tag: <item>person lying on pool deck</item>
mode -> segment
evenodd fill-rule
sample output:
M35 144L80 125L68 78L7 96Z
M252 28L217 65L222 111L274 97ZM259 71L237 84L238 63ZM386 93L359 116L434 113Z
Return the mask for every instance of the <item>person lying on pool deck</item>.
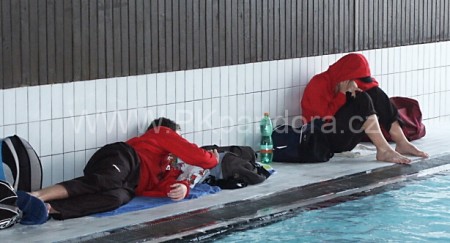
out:
M189 181L176 181L181 171L171 164L170 156L176 156L186 163L208 169L215 167L218 163L218 151L207 151L188 141L179 134L179 125L167 118L160 118L153 121L146 132L141 136L135 137L125 142L118 142L106 145L98 150L90 159L86 165L83 176L56 184L30 193L20 193L22 198L26 197L23 204L29 207L41 208L45 201L49 214L56 219L68 219L113 210L128 202L135 196L168 197L174 200L182 200L190 193ZM41 223L45 222L48 215L44 213L36 222Z
M352 53L344 56L333 64L325 71L314 76L306 86L301 102L303 117L307 123L316 118L321 118L328 121L324 127L332 152L337 153L352 150L363 138L366 133L377 149L376 159L380 161L399 163L411 163L410 159L403 155L409 155L427 158L428 154L416 147L408 141L402 131L397 109L391 102L388 96L379 86L377 81L371 75L369 65L363 54ZM380 125L388 131L396 145L395 150L391 147L382 134Z

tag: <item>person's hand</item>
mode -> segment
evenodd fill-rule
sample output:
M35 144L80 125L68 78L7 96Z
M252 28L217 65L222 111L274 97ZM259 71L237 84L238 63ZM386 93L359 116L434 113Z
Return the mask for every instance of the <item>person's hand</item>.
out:
M217 150L218 149L212 149L214 150L209 151L213 153L217 160L219 160L219 154Z
M187 187L185 184L179 183L175 183L170 186L172 188L167 195L170 198L175 201L178 201L184 199L187 193Z
M358 86L356 82L352 80L341 81L337 86L337 90L342 93L345 94L346 92L350 92L354 98L355 94L356 96L356 92L360 92L362 91Z
M362 92L362 90L360 89L355 81L351 80L351 82L350 80L347 86L348 88L348 92L351 92L353 97L355 97L357 91L358 92Z
M211 152L216 158L218 162L219 160L219 154L217 150L218 149L214 149L212 150L208 150L206 151Z

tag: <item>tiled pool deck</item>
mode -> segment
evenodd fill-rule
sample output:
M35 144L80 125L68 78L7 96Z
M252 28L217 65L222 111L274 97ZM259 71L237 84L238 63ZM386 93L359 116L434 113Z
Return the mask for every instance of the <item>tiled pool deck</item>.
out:
M32 226L16 225L12 228L0 231L1 242L26 242L91 241L100 242L173 241L197 241L250 224L255 225L268 223L272 220L278 220L296 208L310 206L323 201L364 191L410 177L426 173L430 174L450 168L450 129L448 121L435 121L426 123L428 136L413 143L430 154L430 158L425 160L414 158L412 165L399 165L375 161L375 153L353 158L335 156L330 162L315 164L302 164L272 163L277 173L261 184L236 190L224 190L220 193L182 202L105 218L87 217L62 221L51 220L44 225Z

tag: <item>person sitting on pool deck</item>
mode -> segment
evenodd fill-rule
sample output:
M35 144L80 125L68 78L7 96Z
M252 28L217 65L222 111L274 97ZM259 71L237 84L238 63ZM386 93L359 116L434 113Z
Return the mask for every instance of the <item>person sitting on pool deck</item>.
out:
M399 163L410 163L412 160L403 155L409 155L427 158L428 154L420 150L408 141L402 131L397 109L390 101L388 96L379 86L377 81L371 75L369 65L363 54L352 53L344 56L334 63L325 71L314 76L306 86L301 102L303 117L307 123L316 118L322 118L329 122L325 124L328 141L332 152L337 153L352 150L363 138L366 133L377 149L376 159L380 161ZM391 147L382 134L380 125L388 131L396 145L395 150Z

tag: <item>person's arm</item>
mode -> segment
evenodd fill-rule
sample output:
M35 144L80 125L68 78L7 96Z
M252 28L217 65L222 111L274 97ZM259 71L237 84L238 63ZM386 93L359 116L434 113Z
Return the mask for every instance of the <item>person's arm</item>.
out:
M160 180L158 184L154 186L152 190L143 191L142 196L155 197L167 197L171 198L175 200L180 200L189 195L190 189L189 183L187 180L177 181L178 176L180 175L180 170L171 170L167 172L162 180ZM184 195L180 199L182 192Z
M172 130L166 129L165 132L163 129L159 132L163 133L158 140L160 146L164 149L168 151L173 154L186 163L208 169L215 167L219 163L214 153L210 152L198 147L196 144L191 143Z
M189 142L174 131L164 127L160 127L158 131L154 131L157 136L156 139L160 148L174 155L186 163L207 169L215 167L217 165L218 161L213 152L209 152L200 148L196 145ZM175 200L181 200L179 195L185 191L183 198L189 195L190 189L189 183L187 180L177 181L177 179L182 172L179 170L172 169L167 172L157 185L154 185L153 189L145 191L142 195L152 197L169 197ZM180 188L181 184L186 187L187 188Z
M329 117L334 115L340 107L346 103L346 97L345 93L339 92L335 92L335 90L329 90L326 86L318 85L326 80L319 80L312 80L305 90L303 95L305 96L302 101L302 107L304 111L308 111L303 115L307 115L313 117L317 116L323 118ZM311 117L305 117L308 119Z

